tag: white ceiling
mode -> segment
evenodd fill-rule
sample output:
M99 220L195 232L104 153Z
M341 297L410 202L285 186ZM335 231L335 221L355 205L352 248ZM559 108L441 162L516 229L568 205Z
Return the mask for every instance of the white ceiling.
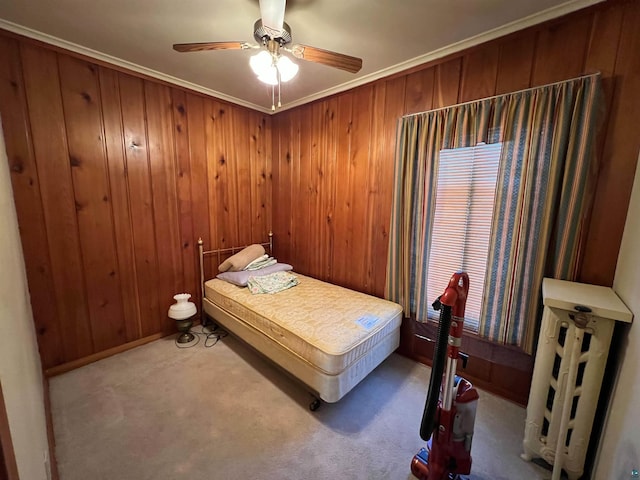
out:
M0 27L206 93L265 112L271 112L271 88L260 83L251 72L248 60L255 50L240 50L179 53L171 49L174 43L214 41L253 41L253 24L260 16L258 0L0 0ZM534 24L574 11L603 0L288 0L284 20L291 26L293 41L362 58L364 67L357 75L301 60L299 74L282 88L283 108L290 108L376 79Z

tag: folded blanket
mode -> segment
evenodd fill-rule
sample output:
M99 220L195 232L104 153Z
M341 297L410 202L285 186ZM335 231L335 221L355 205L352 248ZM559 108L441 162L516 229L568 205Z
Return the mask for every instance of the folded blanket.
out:
M274 265L256 270L251 271L247 270L236 272L224 272L217 275L217 278L228 282L238 286L245 287L250 277L267 275L281 271L288 271L293 269L292 265L281 263L276 263Z
M248 279L247 286L252 294L259 294L266 293L273 294L290 288L296 286L299 282L296 276L288 272L283 271L263 276L251 277Z
M249 271L257 270L273 265L277 263L276 259L265 254L257 259L253 261L244 268L244 270L251 270Z
M268 254L264 253L266 254L262 255L249 263L243 270L247 270L251 268L251 267L267 260L270 258Z

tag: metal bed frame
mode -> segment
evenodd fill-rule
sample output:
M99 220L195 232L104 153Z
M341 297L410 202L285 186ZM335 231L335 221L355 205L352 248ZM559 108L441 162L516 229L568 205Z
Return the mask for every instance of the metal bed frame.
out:
M203 241L201 237L197 241L198 247L200 278L200 295L201 323L203 327L207 324L207 316L204 309L205 288L204 259L205 256L213 255L217 255L218 264L220 265L221 255L226 254L232 255L247 247L248 245L218 249L216 249L205 251L203 245ZM269 230L268 237L268 241L258 244L269 249L269 255L273 256L273 232Z

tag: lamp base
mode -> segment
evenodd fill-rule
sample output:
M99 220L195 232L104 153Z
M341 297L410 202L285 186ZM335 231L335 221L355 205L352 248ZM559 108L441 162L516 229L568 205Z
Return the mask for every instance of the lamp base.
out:
M188 343L193 341L195 337L190 331L193 324L193 316L185 319L176 320L176 324L177 330L181 333L177 339L177 343L183 344Z
M177 339L177 342L181 344L192 342L195 338L193 334L189 332L184 332L186 333L182 333Z

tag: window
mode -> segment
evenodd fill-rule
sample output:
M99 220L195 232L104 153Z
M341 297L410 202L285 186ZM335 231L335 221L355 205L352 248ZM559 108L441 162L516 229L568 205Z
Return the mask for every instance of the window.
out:
M502 143L486 144L481 143L473 147L444 150L440 151L437 183L436 203L429 258L427 292L428 298L434 300L442 293L454 271L463 270L468 273L470 280L470 289L465 311L465 328L477 333L481 310L493 213L497 177ZM437 319L439 314L429 307L429 318Z

